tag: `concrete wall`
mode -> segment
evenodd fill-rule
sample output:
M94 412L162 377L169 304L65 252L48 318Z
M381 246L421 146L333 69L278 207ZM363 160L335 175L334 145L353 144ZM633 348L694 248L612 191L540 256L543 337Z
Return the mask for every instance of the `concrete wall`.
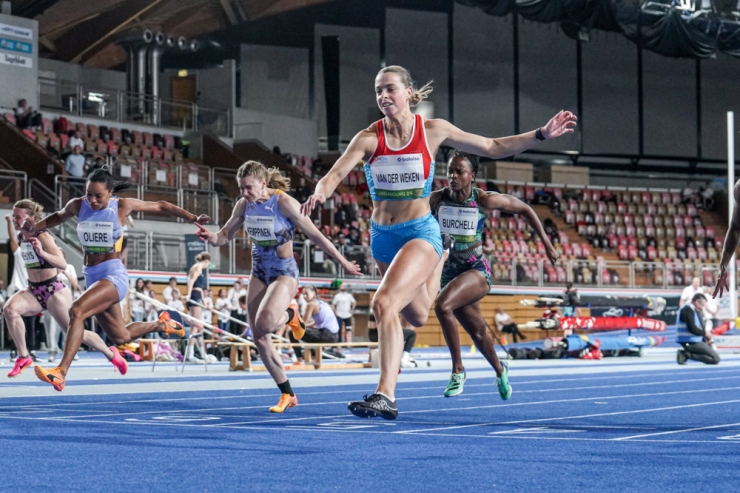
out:
M318 124L317 120L311 120L279 115L240 108L234 110L235 141L253 139L257 139L270 148L279 146L281 151L304 156L316 157L318 153Z
M38 109L38 96L37 83L39 63L38 56L38 21L2 14L0 14L0 37L4 41L0 46L0 97L0 107L7 108L16 108L19 99L26 99L30 107ZM8 42L12 44L19 42L25 47L30 44L30 53L26 50L21 51L8 49Z

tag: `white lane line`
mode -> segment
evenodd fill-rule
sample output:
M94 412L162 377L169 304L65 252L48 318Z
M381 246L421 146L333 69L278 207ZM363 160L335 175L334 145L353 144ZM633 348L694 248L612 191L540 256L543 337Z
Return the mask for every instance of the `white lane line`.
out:
M652 410L638 410L636 411L624 411L609 413L601 413L590 415L547 418L540 418L528 420L521 420L505 422L494 422L460 425L444 428L439 428L415 430L407 430L395 432L401 434L411 434L419 432L469 428L509 424L537 422L601 416L645 412L649 412ZM411 411L404 412L403 414L411 414L433 412L444 412L452 410L468 410L483 409L497 407L518 407L528 405L543 405L557 403L565 403L583 401L593 401L594 397L533 402L527 403L513 403L505 405L487 406L473 406L464 408ZM618 399L674 395L732 390L739 390L739 387L684 391L666 392L646 394L638 394L623 396L612 396L603 398ZM740 402L740 400L731 400L712 403L689 404L689 405L660 408L656 410L678 409L718 404Z
M740 423L728 423L730 424L708 426L669 431L652 433L625 437L615 438L611 440L616 441L623 441L630 440L638 438L644 438L652 436L657 436L673 434L690 432L695 431L699 431L722 428L740 425Z

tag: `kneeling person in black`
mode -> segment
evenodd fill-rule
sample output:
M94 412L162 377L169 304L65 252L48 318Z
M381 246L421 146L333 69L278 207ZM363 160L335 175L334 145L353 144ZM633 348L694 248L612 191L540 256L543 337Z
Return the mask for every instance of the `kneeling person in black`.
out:
M703 294L698 293L693 296L691 303L685 305L679 310L677 320L677 342L683 346L683 349L678 351L677 356L677 362L681 365L685 364L688 359L699 361L708 364L719 364L720 358L716 351L711 347L711 337L710 333L706 332L704 321L701 315L707 300Z
M305 336L300 340L307 343L334 343L338 342L339 325L335 314L332 308L329 304L318 298L315 286L308 285L304 287L303 293L307 303L304 319L306 326ZM295 351L297 359L302 359L303 353L302 348L296 346ZM290 337L291 341L296 342L291 332Z

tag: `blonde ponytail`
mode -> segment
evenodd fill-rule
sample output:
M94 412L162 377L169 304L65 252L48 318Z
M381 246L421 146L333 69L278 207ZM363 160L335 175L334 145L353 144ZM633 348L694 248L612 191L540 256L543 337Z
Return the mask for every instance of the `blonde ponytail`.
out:
M425 99L427 99L433 90L433 80L431 80L425 84L421 88L415 89L415 84L408 70L401 66L393 65L382 68L377 75L379 76L385 73L394 73L398 75L404 87L412 87L412 94L409 102L410 106L415 106Z
M268 188L277 189L284 191L289 191L290 180L282 175L278 168L266 168L261 162L250 160L241 165L237 172L237 179L249 176L253 176L259 179L265 180Z
M41 221L42 219L43 206L30 199L23 199L16 202L13 207L16 208L24 209L28 212L29 216L31 216L35 219L35 223Z

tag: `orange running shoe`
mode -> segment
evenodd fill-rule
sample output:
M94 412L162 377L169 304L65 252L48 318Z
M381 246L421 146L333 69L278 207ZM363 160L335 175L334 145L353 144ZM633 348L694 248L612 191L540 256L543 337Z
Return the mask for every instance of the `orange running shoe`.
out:
M119 371L121 375L125 375L128 369L127 362L120 354L118 350L114 345L109 348L114 354L114 356L111 360L112 365L113 364L115 369Z
M306 328L305 323L300 315L299 310L293 309L293 316L286 324L290 326L293 335L296 340L300 340L304 337Z
M288 408L297 406L298 402L297 396L283 393L280 398L279 403L275 406L268 409L272 413L282 413Z
M53 385L54 389L61 392L64 388L66 382L65 377L59 367L47 370L37 365L34 368L36 376L41 380L52 385Z
M185 335L185 331L183 326L178 322L172 320L170 315L168 311L163 311L158 318L158 322L163 323L165 327L164 333L167 335L176 335L182 339Z
M22 357L18 357L15 362L14 368L9 372L7 376L11 378L19 376L25 369L33 363L33 360L30 355L24 358Z

